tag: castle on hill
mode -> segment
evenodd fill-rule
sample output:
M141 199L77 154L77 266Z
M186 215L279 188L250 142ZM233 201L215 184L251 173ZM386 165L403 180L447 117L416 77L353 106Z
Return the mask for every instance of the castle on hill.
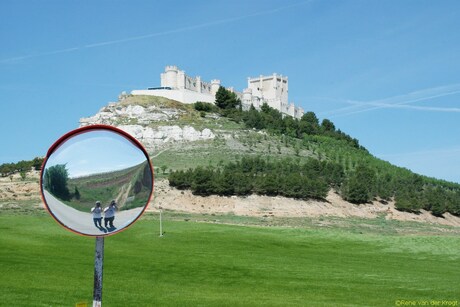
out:
M149 88L146 90L132 90L131 95L148 95L164 97L170 99L189 104L199 101L213 103L215 103L215 95L221 84L220 80L216 79L206 82L202 80L200 76L192 77L185 74L185 71L181 70L176 66L166 66L164 73L161 73L161 86ZM236 91L231 87L227 89L235 93L242 103L243 109L248 109L252 104L257 110L265 103L284 114L289 115L295 118L301 118L305 111L301 107L297 107L292 103L288 103L288 77L274 73L273 75L248 78L248 87L241 92Z

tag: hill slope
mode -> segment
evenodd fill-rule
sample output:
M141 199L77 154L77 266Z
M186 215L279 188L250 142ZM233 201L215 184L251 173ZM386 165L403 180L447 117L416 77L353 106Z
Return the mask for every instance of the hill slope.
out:
M263 157L265 161L302 163L310 158L339 166L345 177L333 189L344 198L359 203L368 201L356 201L351 192L354 184L356 188L367 186L368 177L360 178L360 168L371 171L372 185L364 192L370 196L368 203L393 204L397 210L419 214L429 211L444 220L456 219L452 215L460 215L460 185L414 174L408 170L394 166L371 155L355 140L335 128L331 122L317 123L316 131L309 133L300 133L297 125L311 122L294 121L289 119L277 119L284 130L278 131L272 127L261 129L254 128L264 124L258 117L266 121L276 118L272 110L242 114L245 118L236 119L233 115L213 109L208 112L196 111L193 105L187 105L160 97L150 96L122 96L119 102L109 104L92 117L80 119L81 125L98 124L107 124L116 126L131 134L143 143L153 158L153 162L156 167L156 179L164 179L173 172L201 167L206 169L221 170L231 163L239 163L243 157ZM250 120L257 122L251 126ZM315 118L310 111L309 116ZM324 198L326 202L331 200Z

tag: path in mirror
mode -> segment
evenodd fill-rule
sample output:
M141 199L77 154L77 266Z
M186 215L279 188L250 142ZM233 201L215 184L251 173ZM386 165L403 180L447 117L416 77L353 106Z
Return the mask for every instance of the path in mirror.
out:
M120 211L116 212L114 224L115 229L108 229L104 227L101 230L94 225L92 214L79 211L69 206L62 202L47 191L43 190L47 205L54 216L58 216L61 223L70 228L85 235L94 235L92 236L102 235L108 232L112 232L121 230L133 222L143 211L144 207L140 207L128 210ZM101 226L104 226L103 222Z

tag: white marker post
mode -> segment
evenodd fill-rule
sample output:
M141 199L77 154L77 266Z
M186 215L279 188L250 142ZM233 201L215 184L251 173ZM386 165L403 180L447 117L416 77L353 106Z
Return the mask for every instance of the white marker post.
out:
M159 206L160 216L160 235L158 236L162 237L163 236L162 223L162 208L163 207Z
M93 302L93 307L102 307L102 290L103 268L104 245L104 237L96 237L95 260L94 275L94 279Z

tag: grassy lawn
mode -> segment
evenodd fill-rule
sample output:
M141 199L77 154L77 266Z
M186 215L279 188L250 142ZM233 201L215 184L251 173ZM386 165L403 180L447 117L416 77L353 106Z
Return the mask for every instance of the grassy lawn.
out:
M319 229L275 227L240 226L168 220L164 222L165 237L158 238L158 221L152 215L145 217L125 232L105 239L105 249L103 301L105 306L196 306L248 306L261 305L284 306L356 306L394 306L397 300L423 301L428 300L460 300L460 270L458 263L460 256L460 238L453 236L424 236L365 233L355 233L341 229ZM20 215L0 214L0 275L0 306L73 306L78 302L92 300L94 239L75 235L63 229L47 215Z

